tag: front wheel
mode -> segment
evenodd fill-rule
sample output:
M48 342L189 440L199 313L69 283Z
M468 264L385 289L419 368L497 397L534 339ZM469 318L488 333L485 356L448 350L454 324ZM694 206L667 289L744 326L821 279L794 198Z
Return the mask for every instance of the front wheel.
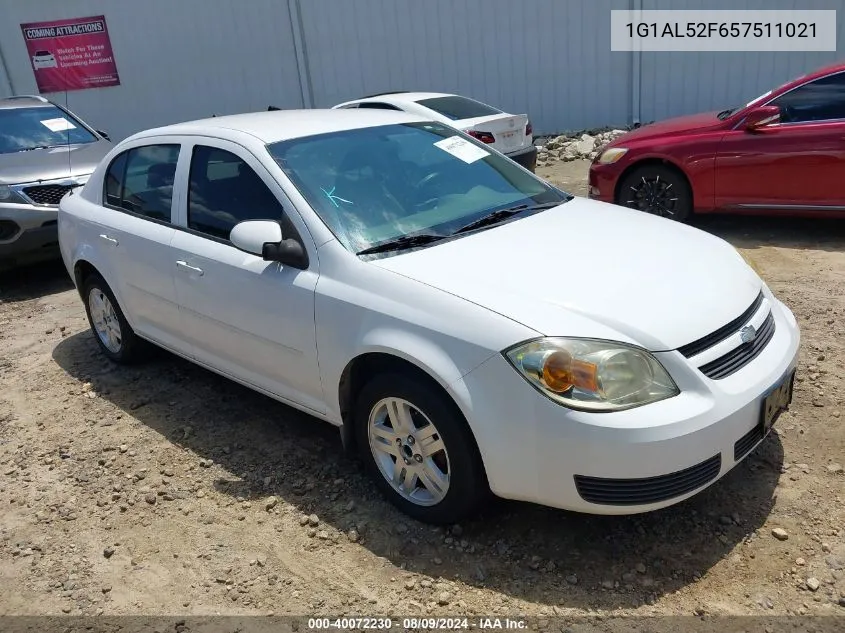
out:
M384 495L403 512L420 521L436 524L455 523L475 513L489 492L480 457L473 438L465 421L453 403L432 385L401 375L377 375L362 390L356 401L355 420L360 452L369 472Z
M681 222L687 222L693 211L693 202L692 193L684 176L676 170L662 165L647 165L634 169L623 178L618 188L616 204Z

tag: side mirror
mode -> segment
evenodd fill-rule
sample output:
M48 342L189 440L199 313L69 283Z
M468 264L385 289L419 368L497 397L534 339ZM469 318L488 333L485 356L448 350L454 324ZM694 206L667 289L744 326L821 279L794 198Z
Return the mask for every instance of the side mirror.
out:
M274 261L300 269L308 268L308 257L303 245L296 239L284 239L281 227L278 222L267 220L251 220L238 223L230 232L230 240L235 247L246 252L262 257L266 261Z
M105 132L101 130L96 130L97 134L98 134L106 140L108 141L112 141L111 140L108 134Z
M744 125L746 130L751 131L755 131L770 125L780 122L780 108L777 106L767 105L758 107L749 112L746 116Z

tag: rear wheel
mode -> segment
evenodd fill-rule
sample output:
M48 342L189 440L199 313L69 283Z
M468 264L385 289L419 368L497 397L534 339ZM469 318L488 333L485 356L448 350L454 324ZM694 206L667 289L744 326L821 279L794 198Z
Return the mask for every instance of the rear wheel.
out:
M678 170L659 164L641 166L634 169L625 176L620 183L616 198L616 204L681 222L687 221L693 212L692 192L686 179Z
M387 498L401 510L417 520L437 524L454 523L477 512L489 492L480 457L466 422L449 399L432 385L401 375L377 375L363 388L356 401L355 422L361 456L376 484Z
M148 344L137 336L126 320L110 288L99 274L93 273L86 277L83 283L82 294L90 326L103 353L116 363L129 364L143 359L148 351Z

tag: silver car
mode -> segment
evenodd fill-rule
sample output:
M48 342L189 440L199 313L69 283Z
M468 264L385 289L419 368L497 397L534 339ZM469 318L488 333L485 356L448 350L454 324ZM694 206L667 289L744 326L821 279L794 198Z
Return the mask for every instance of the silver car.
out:
M105 154L113 147L106 133L95 131L68 110L40 96L17 96L0 100L0 270L26 263L58 257L57 212L59 200L71 189L84 183Z

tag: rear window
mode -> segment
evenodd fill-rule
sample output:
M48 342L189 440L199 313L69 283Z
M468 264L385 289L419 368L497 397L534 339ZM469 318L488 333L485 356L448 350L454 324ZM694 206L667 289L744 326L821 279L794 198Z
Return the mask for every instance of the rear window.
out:
M494 115L503 113L502 111L477 101L465 97L455 96L447 96L419 100L418 103L452 120L460 120Z

